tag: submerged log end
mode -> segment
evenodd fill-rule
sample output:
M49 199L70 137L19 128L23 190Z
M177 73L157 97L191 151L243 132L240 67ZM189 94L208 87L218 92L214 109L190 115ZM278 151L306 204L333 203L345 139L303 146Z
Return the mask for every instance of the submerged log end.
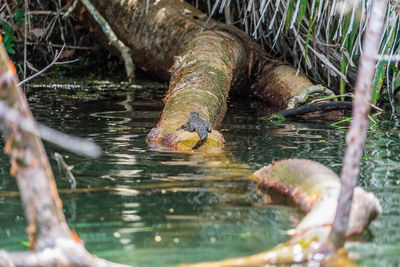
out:
M194 132L180 131L176 131L174 127L173 129L169 128L153 128L150 132L147 137L147 141L151 147L165 147L174 149L178 151L191 151L192 149L199 140L199 136ZM216 130L212 130L212 132L208 134L208 137L205 143L195 150L202 151L218 151L222 149L225 141L222 134Z
M299 224L296 228L296 235L302 239L306 236L311 237L318 237L318 240L324 240L330 232L334 217L341 185L339 177L330 169L322 164L310 160L300 159L286 159L284 160L276 161L267 166L260 169L250 176L250 179L256 183L261 189L267 192L276 192L285 195L295 203L299 208L308 213ZM377 216L382 213L382 209L377 198L371 193L366 192L362 188L358 187L355 189L347 232L345 236L360 235Z
M252 174L249 178L253 181L263 190L275 192L286 195L297 205L304 211L309 211L319 198L323 189L329 186L339 186L340 182L339 178L333 171L322 164L310 160L302 159L285 159L273 162L269 165L260 169Z

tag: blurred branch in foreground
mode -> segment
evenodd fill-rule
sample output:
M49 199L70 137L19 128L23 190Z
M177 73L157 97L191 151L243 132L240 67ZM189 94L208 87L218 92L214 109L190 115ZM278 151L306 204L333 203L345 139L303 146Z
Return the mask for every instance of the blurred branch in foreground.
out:
M93 256L85 249L83 241L68 226L62 210L62 203L59 197L51 168L38 132L35 126L34 120L22 90L18 87L17 82L15 67L8 57L0 35L0 107L1 111L0 126L3 131L6 142L5 151L11 158L11 165L10 174L16 178L20 192L20 196L23 202L28 223L27 232L31 250L26 252L12 252L0 251L0 265L7 266L124 266Z

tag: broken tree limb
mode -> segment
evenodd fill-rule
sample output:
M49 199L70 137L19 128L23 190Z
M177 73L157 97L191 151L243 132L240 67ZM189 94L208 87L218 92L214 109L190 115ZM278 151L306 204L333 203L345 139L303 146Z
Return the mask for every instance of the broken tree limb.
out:
M91 140L83 138L70 136L61 132L44 125L32 120L32 118L28 118L17 110L10 107L4 102L0 102L0 120L10 123L14 123L20 130L36 135L41 139L51 143L64 149L78 154L95 158L101 156L102 152L101 148Z
M0 265L5 266L54 266L58 265L71 266L122 266L93 256L87 251L78 236L68 228L62 209L62 203L59 197L51 168L42 143L35 127L33 118L24 95L18 86L15 71L15 67L8 57L0 36L0 102L8 108L15 110L24 118L24 122L30 131L23 130L18 121L8 120L0 120L0 125L6 139L5 152L11 156L11 165L10 174L16 177L21 198L24 205L28 226L26 230L32 251L28 252L12 252L0 251Z
M256 183L260 190L268 194L272 192L282 194L293 201L297 206L307 214L294 229L288 232L293 236L290 240L264 252L252 256L229 259L217 262L205 262L186 266L196 267L205 266L211 267L236 266L261 266L271 264L287 264L300 263L308 261L317 261L326 260L327 266L355 266L342 250L333 257L325 260L321 253L318 259L319 248L329 237L335 215L341 183L339 178L332 170L321 164L310 160L296 159L275 161L268 166L262 168L251 175L250 179ZM355 191L350 217L349 226L345 236L360 235L368 226L383 210L375 196L358 187ZM338 261L340 261L340 265L328 265Z

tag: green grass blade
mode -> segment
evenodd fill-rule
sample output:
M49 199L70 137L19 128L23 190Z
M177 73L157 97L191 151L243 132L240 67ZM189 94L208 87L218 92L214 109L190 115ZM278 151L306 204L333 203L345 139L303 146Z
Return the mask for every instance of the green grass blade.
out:
M299 11L298 10L297 21L297 28L299 28L302 21L306 14L307 6L307 0L300 0Z
M284 31L286 34L289 28L292 17L294 12L295 4L295 0L290 0L287 9L287 15L285 19L284 30Z
M383 84L385 77L386 69L388 65L388 61L382 61L378 64L376 72L373 85L373 89L371 103L374 104L376 103L378 99L380 94L380 90ZM388 29L389 33L388 35L384 37L382 43L386 43L387 40L387 44L386 46L382 52L384 54L390 54L392 48L395 40L395 34L397 25L393 27L391 26L390 25Z
M347 68L349 64L349 62L347 58L343 52L342 55L341 72L344 76L347 76ZM340 80L340 87L339 94L341 95L345 95L345 89L346 83L342 77ZM341 98L342 102L344 100L344 96L342 96Z
M312 29L314 32L314 23L315 11L314 13L315 7L315 0L313 0L312 5L312 13L309 19L309 23L307 33L305 44L304 56L305 60L304 62L307 64L307 61L308 47L311 34Z

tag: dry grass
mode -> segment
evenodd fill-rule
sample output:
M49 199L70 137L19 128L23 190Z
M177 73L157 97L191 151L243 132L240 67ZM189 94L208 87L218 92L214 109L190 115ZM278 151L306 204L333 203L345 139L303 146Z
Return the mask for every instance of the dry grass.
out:
M361 43L367 20L370 15L372 0L348 0L342 1L332 0L214 0L204 0L211 8L210 13L213 17L219 14L234 14L233 21L236 21L236 26L243 28L247 33L260 42L266 50L284 60L291 62L298 68L303 70L310 78L331 88L338 93L342 94L352 90L356 78L358 63L361 51ZM377 101L382 88L393 92L399 81L398 63L393 56L399 53L399 18L400 2L392 0L389 5L381 38L380 54L387 55L385 61L381 60L377 66L377 72L375 78L373 97L373 104ZM389 97L391 103L394 95L390 92Z

